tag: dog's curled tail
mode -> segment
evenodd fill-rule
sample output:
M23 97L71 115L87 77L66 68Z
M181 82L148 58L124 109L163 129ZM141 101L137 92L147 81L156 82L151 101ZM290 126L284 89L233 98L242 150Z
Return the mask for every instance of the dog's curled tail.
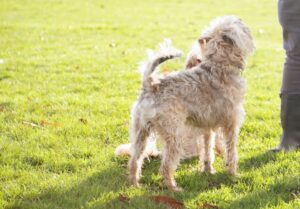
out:
M169 39L165 39L163 43L159 44L159 48L157 52L155 52L152 50L147 50L148 57L145 61L140 64L139 71L142 75L142 82L143 86L150 86L152 82L152 79L150 75L155 71L158 66L159 65L167 60L172 59L177 57L181 57L182 53L181 51L177 49L172 46L172 41Z

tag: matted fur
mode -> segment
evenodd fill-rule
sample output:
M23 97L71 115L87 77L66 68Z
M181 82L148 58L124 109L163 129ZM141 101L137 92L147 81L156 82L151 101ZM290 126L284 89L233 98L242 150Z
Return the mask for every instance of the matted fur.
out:
M196 140L188 137L182 142L184 142L182 146L183 154L184 155L180 157L185 159L198 156L203 162L203 154L200 152L203 152L203 144ZM204 47L201 48L198 41L193 43L189 52L186 59L185 66L185 70L188 70L200 64L202 59L202 52L204 49ZM147 158L152 157L158 157L161 153L157 147L157 136L152 132L149 136L145 150L145 154ZM115 153L116 156L131 156L132 150L132 144L130 141L129 143L120 145L116 148ZM226 150L224 145L224 141L220 132L216 137L215 148L216 152L224 158L225 158ZM157 75L152 75L152 79L159 83L159 78L163 78L161 77L166 75L162 75L156 74ZM150 60L153 59L154 53L152 50L148 50L148 57L150 53ZM168 38L165 45L171 46L171 42ZM145 66L146 62L142 62L140 69L143 69L143 66ZM167 53L170 53L170 57L174 50L167 50ZM155 85L155 82L152 83Z
M166 60L164 56L158 57L149 61L150 65L145 65L141 92L137 101L132 109L130 134L133 150L129 163L129 177L130 183L137 186L140 175L148 137L151 132L158 133L165 143L160 171L168 188L175 191L180 190L177 186L173 176L183 151L182 146L186 138L203 140L204 154L204 171L213 172L212 164L214 156L213 148L215 131L221 131L226 142L227 163L230 174L235 175L237 166L237 137L244 117L243 100L245 89L245 83L239 72L244 69L246 57L254 50L254 44L249 30L240 19L234 16L226 16L215 19L203 33L199 40L205 40L206 46L201 64L189 70L171 74L162 78L153 87L151 75L157 65L151 64L162 58Z

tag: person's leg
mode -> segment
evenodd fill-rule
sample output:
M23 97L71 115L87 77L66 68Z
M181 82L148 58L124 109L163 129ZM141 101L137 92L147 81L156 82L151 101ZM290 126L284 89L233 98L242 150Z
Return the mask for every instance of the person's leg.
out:
M300 95L294 94L296 95L290 94L282 94L281 97L281 123L283 131L281 138L281 141L279 146L279 150L284 149L285 151L289 151L295 149L300 146Z
M300 1L282 0L278 0L278 12L279 20L283 30L284 48L286 52L286 58L283 71L283 75L281 91L281 123L283 131L280 144L278 150L284 149L282 150L288 151L296 148L300 146Z

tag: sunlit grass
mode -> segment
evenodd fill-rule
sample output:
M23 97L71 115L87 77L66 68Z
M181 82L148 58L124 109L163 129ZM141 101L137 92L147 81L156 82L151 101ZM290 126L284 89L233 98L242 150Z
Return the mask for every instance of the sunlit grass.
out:
M277 21L276 1L264 0L250 0L232 1L228 0L154 1L82 1L55 0L51 1L34 0L18 1L2 0L0 4L0 96L0 188L0 208L72 209L77 208L165 208L149 200L149 196L158 194L171 196L184 203L187 208L199 208L206 202L222 208L300 208L300 152L273 154L266 152L278 144L281 131L279 116L279 92L282 66L284 57L281 40L281 30ZM172 193L163 188L161 178L158 174L159 160L154 160L144 165L143 188L138 190L127 185L126 158L114 158L114 150L117 145L128 141L128 125L130 108L138 93L140 86L140 79L136 71L137 63L144 57L146 48L153 48L166 37L172 38L175 46L187 52L191 44L212 18L225 14L234 14L240 16L250 27L256 41L256 52L249 60L247 68L243 74L248 84L245 107L247 115L239 137L239 176L234 178L229 176L223 168L221 159L217 158L216 167L218 172L215 176L203 175L196 171L198 160L189 160L182 163L176 174L177 182L185 189L183 193ZM185 60L166 63L168 68L180 69ZM123 202L118 199L120 193L130 198L130 202Z

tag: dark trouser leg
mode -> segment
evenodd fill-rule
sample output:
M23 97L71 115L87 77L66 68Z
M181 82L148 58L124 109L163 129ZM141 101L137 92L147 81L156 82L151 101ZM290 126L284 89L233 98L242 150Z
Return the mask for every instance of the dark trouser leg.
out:
M284 149L285 151L289 151L294 149L300 146L300 94L282 94L281 97L281 123L283 131L282 134L279 149Z
M300 1L296 1L278 0L278 12L279 20L283 30L283 45L286 52L286 58L284 66L282 83L281 92L281 122L283 131L280 144L279 149L283 149L287 151L294 149L300 145Z

